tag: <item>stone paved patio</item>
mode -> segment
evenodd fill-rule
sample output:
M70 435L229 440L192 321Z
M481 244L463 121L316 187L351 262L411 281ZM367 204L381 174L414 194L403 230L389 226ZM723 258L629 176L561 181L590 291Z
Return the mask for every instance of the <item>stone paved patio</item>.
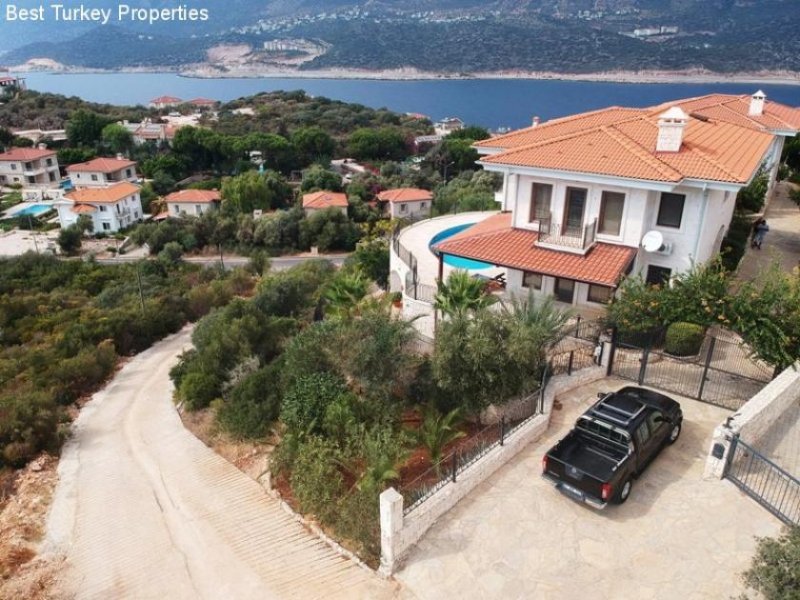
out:
M779 532L781 523L726 481L703 481L702 474L711 432L730 413L724 409L680 398L686 419L680 441L664 451L636 483L628 503L599 512L565 498L540 477L540 459L547 449L568 431L575 419L601 391L620 387L627 383L610 379L580 388L560 398L562 410L555 412L549 433L538 443L533 444L473 492L428 532L397 575L407 591L422 599L457 598L616 599L625 598L714 599L734 597L741 591L738 574L748 567L756 543L754 536L773 536Z

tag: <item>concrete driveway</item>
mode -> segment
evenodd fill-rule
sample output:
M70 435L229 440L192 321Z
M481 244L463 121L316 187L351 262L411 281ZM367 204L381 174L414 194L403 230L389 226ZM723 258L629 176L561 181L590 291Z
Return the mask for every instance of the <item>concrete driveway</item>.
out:
M635 484L628 502L599 512L566 498L540 477L542 454L570 429L576 417L595 399L597 392L617 389L629 383L611 378L576 390L559 398L562 408L555 412L547 436L530 446L465 499L432 528L413 551L396 577L419 599L460 598L612 599L691 598L734 598L741 590L738 574L748 567L757 542L753 537L778 535L781 523L726 481L703 481L704 463L712 430L730 411L671 395L681 402L685 418L682 436L675 445L665 449Z

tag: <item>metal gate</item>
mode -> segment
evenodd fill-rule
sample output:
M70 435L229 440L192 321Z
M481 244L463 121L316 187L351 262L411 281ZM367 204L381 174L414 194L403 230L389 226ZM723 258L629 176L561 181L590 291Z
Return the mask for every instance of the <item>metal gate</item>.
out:
M793 525L800 525L800 481L740 439L737 434L732 440L725 471L725 476L751 497L786 524Z
M753 360L738 341L707 335L697 355L689 357L677 357L651 347L659 341L659 337L652 337L647 341L620 342L615 331L612 341L612 350L609 362L609 373L648 386L668 391L733 410L737 410L772 379L772 371L769 366Z

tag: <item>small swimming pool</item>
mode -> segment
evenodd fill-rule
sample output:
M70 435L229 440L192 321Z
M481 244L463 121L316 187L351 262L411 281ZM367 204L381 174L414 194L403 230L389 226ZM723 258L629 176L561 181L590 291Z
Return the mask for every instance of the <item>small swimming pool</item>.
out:
M455 268L469 270L479 270L493 267L494 265L484 262L446 254L444 256L444 263ZM433 245L473 226L476 223L467 223L446 229L436 234L429 242L429 249L435 254L432 248Z
M48 212L54 208L50 205L46 204L32 204L19 211L15 212L11 217L28 216L38 216L47 212Z

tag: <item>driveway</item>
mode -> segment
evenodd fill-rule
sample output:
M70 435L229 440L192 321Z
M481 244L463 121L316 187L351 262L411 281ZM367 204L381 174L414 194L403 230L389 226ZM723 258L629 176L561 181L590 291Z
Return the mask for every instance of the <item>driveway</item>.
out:
M102 391L97 393L75 421L74 436L65 447L59 466L59 480L48 521L43 553L66 554L67 567L59 583L59 598L180 599L389 598L395 596L395 587L344 558L294 520L260 486L198 440L184 428L172 403L172 387L167 373L181 351L191 346L188 328L131 359Z
M591 384L559 397L562 408L554 413L550 428L541 442L533 443L461 502L427 533L396 577L420 599L477 598L594 599L714 599L735 597L742 588L737 575L748 567L756 545L754 537L778 535L781 523L726 481L703 481L702 474L712 428L731 413L723 409L678 397L686 417L680 441L665 450L635 484L627 504L596 511L566 498L540 477L542 454L570 429L576 417L595 399L597 392L617 389L629 383L611 379Z

